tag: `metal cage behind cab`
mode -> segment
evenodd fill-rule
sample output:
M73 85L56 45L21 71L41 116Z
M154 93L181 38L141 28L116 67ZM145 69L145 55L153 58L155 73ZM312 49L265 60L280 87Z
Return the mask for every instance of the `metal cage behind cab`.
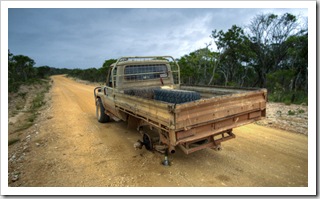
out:
M122 57L118 59L116 63L112 65L111 77L112 79L112 88L116 87L121 89L124 84L128 87L135 87L141 85L146 86L173 85L180 86L180 69L178 64L172 56L137 56L133 57Z

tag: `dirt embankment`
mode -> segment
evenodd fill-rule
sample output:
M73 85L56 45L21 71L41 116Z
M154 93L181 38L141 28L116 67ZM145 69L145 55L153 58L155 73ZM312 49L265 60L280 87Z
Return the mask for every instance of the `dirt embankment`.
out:
M256 124L284 130L292 132L297 133L308 135L308 106L304 105L297 105L293 104L289 105L285 105L284 103L276 103L271 102L267 103L267 115L266 119L258 121Z
M160 164L163 159L161 154L149 152L144 149L140 150L134 150L133 143L140 139L140 135L135 129L131 129L123 122L111 122L104 124L98 123L95 117L95 107L93 95L94 85L86 85L61 76L54 76L52 88L47 102L39 113L34 125L27 129L11 134L21 139L15 143L10 145L8 157L9 167L8 180L9 186L45 186L74 186L123 187L127 186L150 187L158 186L163 187L191 186L202 187L218 187L222 186L235 187L244 187L259 186L263 187L300 186L308 186L308 135L252 124L234 129L236 138L222 144L223 150L219 152L208 149L203 150L187 155L178 149L175 155L168 156L172 164L170 167L165 167ZM285 115L287 111L279 107L283 118L299 117L306 119L307 115L306 107L299 107L306 112L299 111L292 104L290 109L301 113L293 115ZM270 118L260 124L269 125L278 124L277 112L275 118L271 117L273 106L270 102L267 107ZM18 117L12 125L19 123ZM8 125L11 133L12 126Z

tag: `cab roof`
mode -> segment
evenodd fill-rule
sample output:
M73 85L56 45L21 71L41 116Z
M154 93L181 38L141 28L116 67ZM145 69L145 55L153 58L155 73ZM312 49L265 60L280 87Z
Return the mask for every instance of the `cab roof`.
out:
M138 61L130 60L123 60L125 61L119 60L117 64L117 66L135 65L140 65L144 64L142 65L149 64L167 64L169 63L168 60L136 60ZM114 64L111 64L111 67L114 67L116 63L112 63Z

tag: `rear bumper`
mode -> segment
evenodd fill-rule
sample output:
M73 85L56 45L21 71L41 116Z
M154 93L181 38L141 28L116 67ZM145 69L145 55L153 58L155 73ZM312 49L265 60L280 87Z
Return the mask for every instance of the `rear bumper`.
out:
M251 123L261 119L265 116L265 112L258 110L253 112L252 112L234 116L216 121L211 122L211 123L189 129L190 130L184 130L176 132L176 146L178 146L187 154L197 151L202 149L209 148L219 149L221 145L221 142L227 141L236 137L232 132L232 129L241 126Z
M226 131L214 134L214 135L203 138L199 140L187 142L179 145L179 146L184 153L189 154L196 151L207 148L212 148L217 150L221 150L221 142L226 141L230 139L235 138L235 135L233 134L231 129Z

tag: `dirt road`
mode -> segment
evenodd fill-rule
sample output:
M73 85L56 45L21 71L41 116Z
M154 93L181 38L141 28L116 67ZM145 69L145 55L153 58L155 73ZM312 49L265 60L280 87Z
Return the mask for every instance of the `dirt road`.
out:
M185 155L179 148L174 155L168 156L173 166L165 167L159 164L164 159L161 154L150 152L144 149L140 150L135 150L132 144L141 137L135 129L128 129L124 122L112 122L104 124L98 123L95 116L95 107L93 93L94 86L82 84L61 76L53 76L52 101L43 112L36 126L30 130L30 136L22 142L30 142L24 158L20 163L20 179L14 182L9 181L10 186L94 186L103 187L107 186L170 187L182 186L211 187L223 186L234 187L249 187L308 186L308 136L265 127L253 124L234 129L236 138L222 144L223 151L216 151L208 149Z

